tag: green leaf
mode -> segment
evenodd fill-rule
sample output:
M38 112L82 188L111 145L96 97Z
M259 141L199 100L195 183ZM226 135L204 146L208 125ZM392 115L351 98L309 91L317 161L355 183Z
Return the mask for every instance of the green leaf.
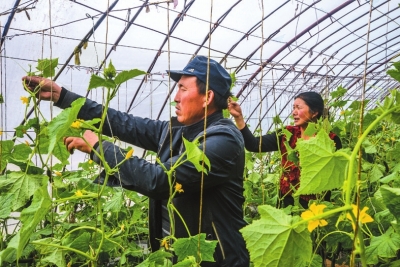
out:
M67 240L71 242L67 244L62 244L68 247L72 248L85 252L89 251L89 248L91 240L91 234L88 232L84 232L82 233L81 233L77 236L75 236Z
M374 164L370 172L369 173L369 181L371 182L375 182L377 181L384 176L384 172L385 168L383 165L378 164Z
M304 133L304 135L309 136L309 137L314 136L317 132L318 131L316 123L309 122L307 127Z
M348 161L345 157L335 152L335 148L334 141L329 138L328 134L324 131L319 131L315 138L311 138L308 140L299 140L296 146L299 152L300 157L301 175L301 181L300 186L294 195L296 196L304 194L316 194L325 191L337 188L341 188L345 179L346 173L346 168Z
M173 245L175 252L178 257L178 261L181 261L186 258L190 256L196 257L198 263L201 261L215 262L213 255L218 241L205 240L206 236L205 232L200 234L186 238L179 238ZM200 245L200 253L201 259L198 258L198 249ZM200 237L200 242L199 240Z
M127 71L123 71L118 74L115 78L114 81L116 85L122 84L123 83L138 76L146 74L146 72L141 70L135 69L134 69Z
M379 259L387 260L391 258L395 258L400 247L400 235L394 232L392 227L388 229L383 235L376 237L371 235L371 241L370 245L366 248L365 252L367 264L378 264Z
M173 256L171 253L160 250L159 250L150 254L148 258L144 261L135 267L140 267L159 266L159 265L164 266L165 261ZM151 263L155 263L153 264L151 266Z
M58 267L66 267L65 254L65 250L61 249L53 248L53 250L50 255L40 259L40 262L41 264L50 263L50 266L53 266L53 264Z
M32 149L26 144L17 144L19 145L15 145L12 153L12 157L15 159L24 160L28 159L30 154L32 153Z
M55 146L54 144L53 154L60 162L62 165L66 165L69 164L69 158L71 155L68 151L63 141L61 140L57 142L56 142Z
M36 190L33 197L32 204L26 209L22 210L20 218L22 225L21 229L19 232L20 238L17 250L17 258L19 258L21 254L23 249L31 237L32 233L36 228L39 222L41 222L48 213L51 205L51 200L47 190L47 184L45 184Z
M50 122L47 128L48 130L49 143L48 152L49 154L52 153L55 146L69 129L71 124L76 120L80 109L85 102L85 98L79 98L72 103L70 108L65 109L56 117Z
M25 206L27 202L36 191L44 184L47 179L47 176L41 175L33 175L27 174L23 172L12 172L7 175L0 176L0 191L9 193L13 195L12 205L11 206L12 210L17 210L23 206Z
M347 89L343 88L341 84L336 90L331 92L330 94L332 98L339 98L343 96L344 96L347 91Z
M111 199L105 203L104 210L107 211L116 212L120 211L123 206L123 196L122 192L116 192Z
M186 154L187 160L189 160L193 164L198 172L202 172L202 171L206 174L207 174L211 167L210 162L206 155L205 154L198 146L198 139L191 142L184 138L183 137L184 145L186 150L187 156ZM209 167L207 172L207 168L203 168L202 163L204 162L205 167Z
M42 168L38 167L32 162L26 162L26 159L21 160L17 159L10 158L9 161L9 163L13 164L19 167L20 167L21 171L32 175L39 174L39 175L44 173L44 171Z
M188 257L183 260L184 261L178 262L179 263L173 265L173 267L197 267L199 266L198 263L197 263L195 258L191 256Z
M255 267L296 266L309 262L312 254L312 243L309 232L305 224L295 224L301 220L299 216L294 217L287 215L283 211L267 205L257 207L262 219L253 221L253 223L245 227L240 230L246 242L246 245L250 253L250 257Z
M382 195L385 205L396 218L399 223L400 219L400 188L392 188L386 185L382 185L380 188L380 191Z
M400 71L398 70L392 69L388 69L390 70L386 70L388 71L386 72L389 76L398 81L400 81Z
M261 178L261 177L260 173L256 172L253 172L246 178L250 181L255 184L259 182Z
M40 59L39 58L38 63L36 68L41 72L41 75L39 75L46 78L53 77L55 74L55 69L58 65L58 58L54 58L56 59Z
M7 193L9 194L0 195L0 219L4 219L8 217L9 216L11 212L11 208L12 204L13 196L11 193Z
M2 171L6 168L8 161L8 159L11 158L12 152L11 154L14 144L15 143L11 140L7 140L5 141L0 141L0 153L1 157L0 164L0 172L4 172Z
M103 74L104 72L104 77L107 79L111 79L115 77L116 73L116 70L113 64L112 63L111 59L108 66L108 67L105 68Z
M94 89L95 88L102 87L111 88L111 89L116 87L116 85L114 81L113 80L105 79L99 76L92 74L92 75L89 82L88 90Z

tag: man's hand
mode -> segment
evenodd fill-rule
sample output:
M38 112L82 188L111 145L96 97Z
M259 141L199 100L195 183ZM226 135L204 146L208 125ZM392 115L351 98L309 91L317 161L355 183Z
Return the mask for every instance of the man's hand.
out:
M58 85L53 81L49 79L36 76L24 76L22 79L25 89L27 89L33 92L36 92L36 97L41 100L45 100L52 101L55 103L58 101L62 90L60 86Z
M91 153L92 149L92 148L98 141L99 140L97 135L93 132L89 130L86 130L83 135L83 139L82 137L65 137L64 140L64 144L65 144L68 151L72 154L74 151L76 149L85 153Z

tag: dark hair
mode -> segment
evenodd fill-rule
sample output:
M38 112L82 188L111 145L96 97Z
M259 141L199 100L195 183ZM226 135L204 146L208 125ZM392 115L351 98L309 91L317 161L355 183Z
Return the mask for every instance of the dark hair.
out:
M301 99L306 103L309 108L311 112L315 113L318 112L317 117L315 118L319 119L324 113L324 102L321 95L319 93L313 92L305 92L298 94L294 99L300 98Z
M208 89L214 92L214 104L218 111L219 110L227 109L228 105L228 98L232 95L230 94L226 97L221 96L221 95L211 88ZM203 94L202 95L206 94L206 84L199 79L197 77L196 82L198 89L199 94Z

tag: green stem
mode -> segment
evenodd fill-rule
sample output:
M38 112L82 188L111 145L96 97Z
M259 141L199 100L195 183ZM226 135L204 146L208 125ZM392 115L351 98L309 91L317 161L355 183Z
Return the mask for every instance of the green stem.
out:
M400 107L398 106L394 106L396 107L391 108L384 112L370 124L361 136L359 137L357 142L350 156L349 160L348 177L347 181L348 179L346 194L345 199L346 205L348 205L352 203L351 195L353 186L354 183L355 185L355 175L354 177L355 164L356 158L363 142L367 136L380 121L385 117Z
M55 244L51 244L34 241L31 241L30 243L35 245L39 245L48 246L65 250L71 251L76 253L90 260L91 261L96 261L96 258L91 257L91 256L86 253L79 250L68 247Z

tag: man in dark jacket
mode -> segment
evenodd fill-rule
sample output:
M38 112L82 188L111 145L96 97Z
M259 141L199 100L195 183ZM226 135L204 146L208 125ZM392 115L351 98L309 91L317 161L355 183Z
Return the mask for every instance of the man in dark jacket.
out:
M107 113L108 118L102 133L145 149L157 152L160 162L169 170L184 151L183 138L192 141L199 137L199 148L204 151L211 164L210 170L205 174L196 170L195 166L188 161L178 167L174 174L175 182L182 185L183 192L174 198L173 203L187 226L191 236L198 234L201 224L201 233L205 233L207 239L219 241L214 255L215 263L202 262L201 266L249 267L249 257L244 240L239 231L245 224L242 209L243 201L244 142L241 134L231 120L223 119L222 110L227 107L227 100L230 95L231 77L218 62L198 55L181 71L169 71L170 77L179 84L175 99L177 120L184 126L172 126L169 121L160 121L137 117L111 109ZM109 178L108 186L122 186L127 189L136 191L150 197L149 218L150 242L153 251L159 249L161 240L170 234L170 223L166 203L170 193L167 174L161 166L137 157L132 157L119 167L119 172ZM69 107L73 101L82 97L58 86L55 82L38 77L24 77L25 83L32 90L41 83L40 99L55 101L56 106L63 108ZM87 130L84 134L86 141L77 137L68 137L64 140L68 150L77 149L90 154L94 161L100 161L92 149L99 151L98 136ZM102 143L105 158L110 167L114 167L126 157L118 147L107 140ZM103 106L87 98L77 117L86 120L101 117ZM187 230L179 217L175 215L175 238L188 237ZM209 90L205 89L208 80ZM201 207L201 221L199 221Z

